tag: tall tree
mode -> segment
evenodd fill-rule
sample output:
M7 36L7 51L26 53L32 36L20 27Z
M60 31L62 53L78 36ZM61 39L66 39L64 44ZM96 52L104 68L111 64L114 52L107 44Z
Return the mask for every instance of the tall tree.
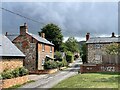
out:
M56 50L59 51L62 44L63 37L60 27L57 27L59 26L52 23L45 25L41 30L43 31L39 32L38 32L40 36L42 34L40 33L45 33L45 37L48 41L52 42L55 46L55 52Z
M69 52L70 51L74 53L75 52L79 52L79 46L76 39L73 37L69 37L67 41L65 43L66 48Z

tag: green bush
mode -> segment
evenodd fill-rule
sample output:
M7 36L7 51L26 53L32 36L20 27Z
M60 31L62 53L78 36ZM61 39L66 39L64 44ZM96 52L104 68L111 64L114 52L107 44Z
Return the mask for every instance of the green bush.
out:
M66 59L63 58L62 61L62 65L63 67L68 65L68 61L67 63Z
M7 70L1 73L0 80L1 78L4 79L10 79L16 77L23 76L28 74L28 70L23 67L19 67L21 68L17 68L13 70Z
M2 75L0 73L0 80L2 80Z
M20 67L19 70L19 76L23 76L28 74L28 70L23 67Z
M46 61L44 64L44 69L53 69L58 68L57 62L55 61Z
M72 53L70 52L65 53L67 54L66 57L66 59L68 63L72 63L74 61L74 57Z
M59 68L64 66L63 63L64 62L57 61L57 65Z
M13 70L12 73L14 76L14 77L18 77L19 75L19 68L17 68Z
M3 79L10 79L14 77L14 76L11 70L6 70L8 71L4 72L1 74Z
M61 61L62 61L62 54L60 52L56 51L55 54L55 56L56 60Z

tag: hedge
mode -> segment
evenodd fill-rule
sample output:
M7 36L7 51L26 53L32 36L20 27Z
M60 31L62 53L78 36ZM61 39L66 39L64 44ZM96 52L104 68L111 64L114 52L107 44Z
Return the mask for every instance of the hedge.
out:
M5 71L0 74L0 79L9 79L21 76L27 75L28 74L28 70L23 67L19 67L21 68L17 68L13 70L9 70Z

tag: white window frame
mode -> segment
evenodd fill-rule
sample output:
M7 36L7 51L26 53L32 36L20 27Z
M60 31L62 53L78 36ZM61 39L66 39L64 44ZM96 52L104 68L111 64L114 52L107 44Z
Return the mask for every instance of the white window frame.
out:
M42 51L45 51L45 44L42 44Z
M50 53L52 53L52 46L50 46Z

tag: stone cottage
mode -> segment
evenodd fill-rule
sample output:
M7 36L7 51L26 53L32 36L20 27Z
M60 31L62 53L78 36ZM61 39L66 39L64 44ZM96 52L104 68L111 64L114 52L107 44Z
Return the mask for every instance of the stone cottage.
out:
M23 61L25 57L25 56L12 42L4 35L0 35L0 73L4 71L5 70L18 68L16 67L22 67L23 65Z
M116 37L114 33L113 32L111 37L94 37L90 38L90 33L87 33L86 38L87 52L87 61L88 63L101 64L103 61L103 55L106 55L106 50L105 50L107 46L111 44L112 43L120 43L120 37Z
M20 26L20 34L18 36L14 35L13 36L8 34L7 32L6 35L11 41L12 39L12 41L26 56L24 62L25 63L23 63L26 68L31 71L34 70L42 70L44 69L44 65L43 67L45 60L46 57L53 58L54 56L54 44L53 44L47 40L45 38L45 34L43 33L41 33L41 37L38 35L33 34L28 32L28 27L26 23L25 22L23 26Z

